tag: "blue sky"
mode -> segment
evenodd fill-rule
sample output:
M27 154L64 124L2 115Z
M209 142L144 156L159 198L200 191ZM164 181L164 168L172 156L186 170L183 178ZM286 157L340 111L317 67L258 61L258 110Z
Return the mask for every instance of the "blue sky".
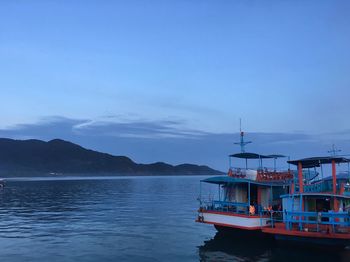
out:
M202 0L152 1L11 1L2 0L0 4L0 96L1 134L6 137L49 139L59 137L99 150L121 155L125 154L140 162L166 161L171 163L192 162L212 165L218 169L226 164L225 152L235 151L231 143L236 140L239 127L239 117L243 118L244 127L255 139L251 149L269 151L287 151L296 156L308 153L322 154L334 143L350 153L348 133L350 133L349 108L350 90L350 1L206 1ZM288 145L271 146L268 140L289 140Z

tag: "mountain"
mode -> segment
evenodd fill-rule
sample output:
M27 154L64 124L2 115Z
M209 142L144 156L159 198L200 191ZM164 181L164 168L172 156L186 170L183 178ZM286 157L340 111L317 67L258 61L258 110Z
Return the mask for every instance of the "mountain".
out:
M59 175L220 175L223 173L205 166L201 166L189 164L184 164L175 166L161 162L150 164L138 164L134 162L129 158L125 156L116 156L87 149L73 143L59 139L55 139L47 142L39 140L16 140L4 138L0 138L0 175L8 177L12 176Z

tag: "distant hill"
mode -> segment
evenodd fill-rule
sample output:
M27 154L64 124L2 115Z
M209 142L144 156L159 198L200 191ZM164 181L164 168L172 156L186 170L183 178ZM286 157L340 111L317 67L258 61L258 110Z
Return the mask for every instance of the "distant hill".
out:
M129 158L125 156L116 156L87 149L73 143L59 139L55 139L47 142L39 140L17 140L0 138L0 176L4 176L9 177L14 176L57 175L219 175L223 173L210 168L206 166L201 166L189 164L184 164L175 166L160 162L149 164L138 164L134 162Z

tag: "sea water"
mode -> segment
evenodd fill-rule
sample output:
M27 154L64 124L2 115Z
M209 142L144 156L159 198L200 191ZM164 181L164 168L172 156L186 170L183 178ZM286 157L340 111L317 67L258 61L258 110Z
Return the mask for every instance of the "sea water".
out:
M321 249L297 248L280 245L274 241L246 240L235 237L218 235L212 225L199 224L195 222L198 207L199 181L204 177L167 176L156 177L80 178L40 179L36 178L16 179L8 180L6 186L0 192L0 261L167 261L319 261L350 261L350 250L338 251ZM202 187L204 195L215 194L216 187Z

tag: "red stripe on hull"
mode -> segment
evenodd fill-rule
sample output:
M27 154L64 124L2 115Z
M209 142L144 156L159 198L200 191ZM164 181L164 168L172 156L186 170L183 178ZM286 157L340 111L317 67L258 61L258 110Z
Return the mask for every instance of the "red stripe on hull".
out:
M239 226L227 224L213 222L201 221L196 220L196 222L204 223L209 224L225 227L235 228L245 230L259 230L262 228L260 227L249 227Z
M328 233L310 232L298 231L281 229L271 228L262 228L262 232L271 234L280 235L285 235L299 237L321 238L338 239L343 239L350 240L350 234L346 234Z

